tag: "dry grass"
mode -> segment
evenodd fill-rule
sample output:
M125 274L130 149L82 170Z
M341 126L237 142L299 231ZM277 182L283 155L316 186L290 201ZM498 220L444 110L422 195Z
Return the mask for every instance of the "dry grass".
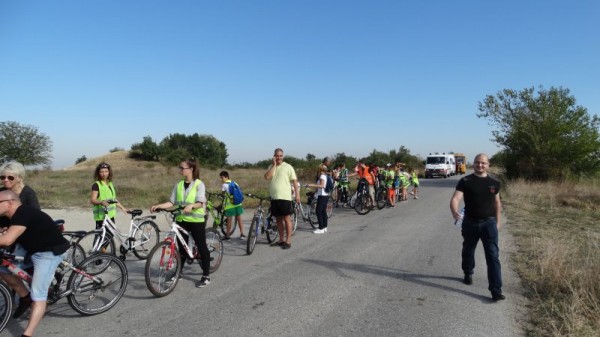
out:
M511 219L516 219L512 225L519 249L519 254L515 258L520 275L529 290L529 296L532 302L531 315L532 327L527 333L532 336L600 336L600 212L600 190L595 182L590 182L586 185L569 183L529 183L521 181L507 183L507 194L504 199L504 204Z

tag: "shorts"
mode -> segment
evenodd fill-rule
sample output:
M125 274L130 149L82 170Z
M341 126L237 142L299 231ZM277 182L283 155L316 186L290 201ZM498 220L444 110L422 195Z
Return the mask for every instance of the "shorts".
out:
M244 212L242 205L241 204L224 210L224 215L228 217L233 217L238 216L243 214Z
M38 252L31 255L31 259L34 269L34 273L32 279L31 290L31 294L30 296L32 300L38 302L47 300L48 290L51 284L58 266L64 259L66 252L55 256L54 253L50 251L46 251L44 252ZM24 269L28 268L32 265L21 262L16 264L19 268ZM3 267L0 272L5 273L12 274L10 271Z
M291 215L294 211L293 204L291 200L271 200L271 205L270 210L272 215L277 217L281 217Z

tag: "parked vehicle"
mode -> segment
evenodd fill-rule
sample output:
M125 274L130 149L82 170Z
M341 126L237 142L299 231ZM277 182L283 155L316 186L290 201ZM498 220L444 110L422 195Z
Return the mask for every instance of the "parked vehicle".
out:
M436 153L432 154L430 153L427 157L425 163L425 178L441 177L446 178L456 174L456 162L455 158L453 154L449 154L443 153L442 154Z

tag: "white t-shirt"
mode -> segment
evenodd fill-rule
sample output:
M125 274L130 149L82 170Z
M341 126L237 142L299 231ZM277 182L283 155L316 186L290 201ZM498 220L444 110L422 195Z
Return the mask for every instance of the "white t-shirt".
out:
M324 191L324 188L318 188L316 194L314 195L321 196L328 196L329 194ZM319 176L319 181L316 183L320 185L321 181L325 182L325 186L326 185L327 179L327 177L325 173L324 173Z

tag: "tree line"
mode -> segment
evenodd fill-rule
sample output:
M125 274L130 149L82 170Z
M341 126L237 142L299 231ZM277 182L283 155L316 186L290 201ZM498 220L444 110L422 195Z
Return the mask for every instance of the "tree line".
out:
M600 117L589 114L585 107L578 105L569 90L561 87L548 89L531 87L520 90L505 89L494 95L488 95L479 103L477 117L488 119L488 123L496 129L492 133L492 140L500 146L501 150L491 158L495 165L504 167L507 178L522 178L542 181L597 176L600 172ZM225 143L210 135L201 135L197 133L190 135L174 133L156 143L150 136L144 137L141 142L131 145L130 157L140 159L175 164L185 158L201 158L204 166L213 167L265 168L272 162L270 158L253 163L227 164L228 155ZM52 142L49 137L39 132L35 126L23 125L13 121L0 122L0 163L15 159L26 166L51 165ZM401 162L415 168L422 167L421 159L411 154L403 145L399 149L386 152L374 150L365 158L357 158L341 152L331 156L333 164L345 163L348 168L353 167L358 160L380 164ZM308 153L304 159L286 155L286 161L298 169L313 167L322 159ZM88 159L85 155L77 159L76 163Z

